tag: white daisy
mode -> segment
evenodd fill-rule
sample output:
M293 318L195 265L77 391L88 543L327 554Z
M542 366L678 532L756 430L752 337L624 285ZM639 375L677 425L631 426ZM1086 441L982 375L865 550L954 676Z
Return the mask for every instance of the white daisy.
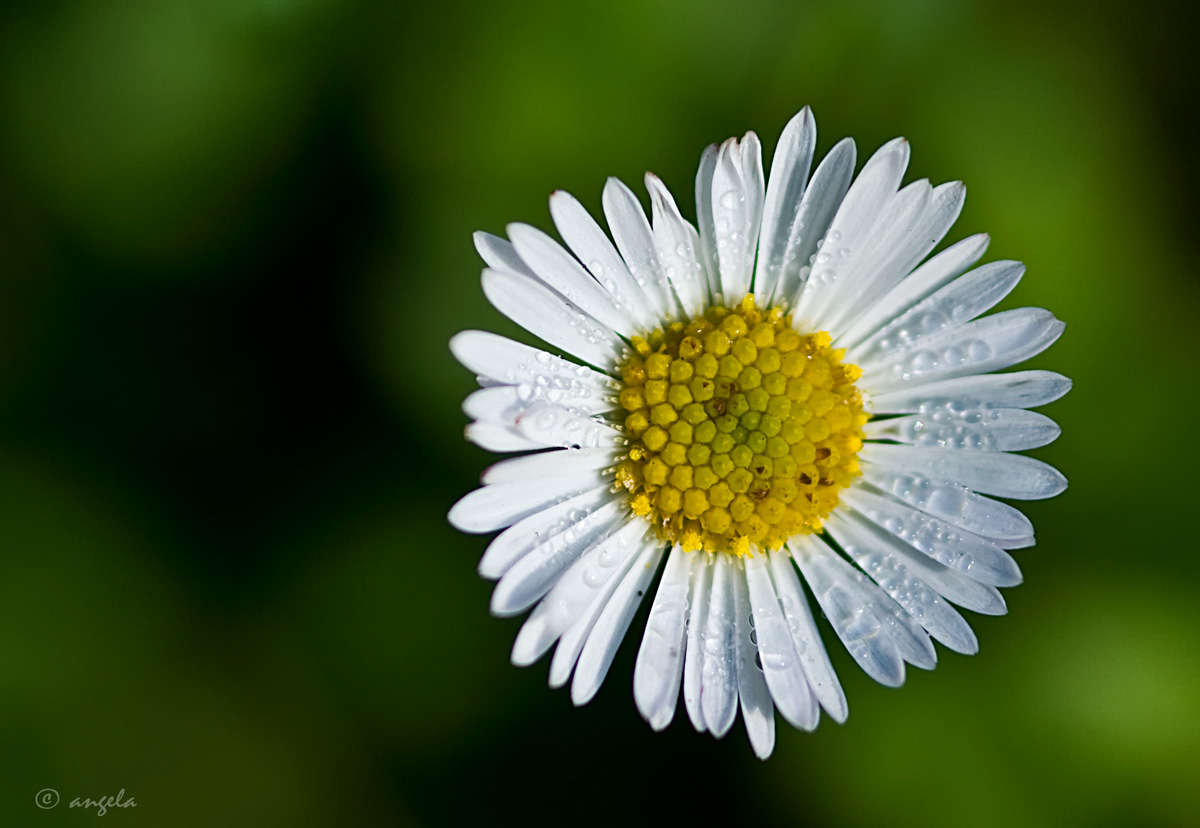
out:
M478 569L496 585L490 609L503 617L534 608L514 642L513 663L530 665L557 643L550 666L550 686L571 685L572 701L584 705L597 691L644 595L656 589L633 675L636 706L656 731L672 721L680 691L694 728L723 737L740 707L754 751L765 759L774 745L774 709L798 729L813 730L821 708L841 723L848 706L815 624L802 581L858 665L882 685L902 685L906 663L928 670L937 662L931 638L960 653L976 653L977 639L954 605L985 614L1006 612L998 587L1016 586L1022 575L1008 550L1033 544L1033 527L1021 511L991 498L1032 499L1054 496L1067 484L1055 468L1013 452L1048 444L1060 433L1053 421L1029 410L1063 396L1071 381L1047 370L996 373L1041 352L1058 338L1064 325L1043 309L1025 308L980 317L1014 288L1025 268L1015 261L995 262L970 270L989 243L985 234L964 239L921 264L956 220L965 198L962 183L901 185L910 147L902 138L882 146L852 181L856 149L849 138L837 144L810 175L816 126L807 107L784 128L766 186L756 134L705 149L695 183L699 231L685 220L662 181L647 173L652 222L626 184L609 178L602 199L611 238L571 195L559 191L550 198L551 215L567 249L531 225L509 225L509 241L479 232L484 294L501 313L584 365L486 332L465 331L450 346L483 387L465 400L468 439L493 452L530 452L489 467L477 489L454 505L448 519L465 533L503 531L490 543Z

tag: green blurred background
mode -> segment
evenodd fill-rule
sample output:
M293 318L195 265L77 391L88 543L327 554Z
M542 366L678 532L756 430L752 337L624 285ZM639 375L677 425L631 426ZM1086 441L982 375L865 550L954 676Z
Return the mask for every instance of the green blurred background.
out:
M1197 405L1196 20L1191 4L1146 1L1116 12L1089 2L684 2L375 4L329 0L25 0L0 10L0 814L3 825L80 824L68 800L127 792L138 808L107 813L108 822L168 826L263 826L630 823L711 820L734 824L857 825L1187 826L1200 823L1200 620L1193 467L1200 459L1180 420ZM489 458L462 441L459 404L474 380L451 360L445 341L466 326L515 332L482 298L470 233L520 219L550 230L546 195L567 188L595 211L607 174L637 185L646 168L661 174L691 217L693 169L704 144L755 128L770 151L786 119L806 103L816 112L821 154L846 134L857 138L860 159L899 133L914 144L909 179L966 180L970 197L950 240L990 231L990 258L1022 258L1030 271L1005 306L1044 305L1069 323L1065 338L1033 363L1074 377L1072 394L1045 410L1065 427L1062 439L1038 453L1072 480L1064 496L1029 506L1040 544L1018 554L1026 576L1004 619L973 617L982 652L970 659L939 649L940 666L891 691L872 684L836 644L830 648L850 701L850 720L804 735L781 724L774 758L755 761L740 723L722 743L693 733L683 714L658 736L636 714L630 687L638 633L631 634L596 701L579 710L546 686L546 663L518 671L506 659L520 619L493 620L475 566L487 539L457 535L443 519ZM56 810L38 810L33 795L48 786L64 797Z

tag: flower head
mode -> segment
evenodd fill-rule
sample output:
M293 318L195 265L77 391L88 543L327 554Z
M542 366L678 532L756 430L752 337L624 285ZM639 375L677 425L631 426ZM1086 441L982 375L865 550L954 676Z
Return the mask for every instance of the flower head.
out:
M1015 286L1025 268L1007 260L970 269L985 253L987 235L972 236L925 260L959 215L965 192L961 183L901 185L910 150L903 138L882 146L854 179L855 147L848 138L835 146L810 175L816 127L807 107L785 126L765 187L760 144L753 132L704 151L696 181L698 230L684 219L662 181L648 173L651 221L628 186L609 178L602 200L611 238L575 199L561 191L550 197L551 214L566 247L526 224L509 225L509 240L477 233L485 293L496 309L578 363L492 334L466 330L450 346L483 387L466 399L467 438L490 451L524 453L488 468L477 489L454 505L449 520L464 532L500 531L479 563L482 576L497 580L491 611L502 616L533 610L513 645L513 663L529 665L555 646L549 683L570 684L573 702L584 705L597 691L644 595L655 592L633 675L636 705L655 730L670 724L682 686L685 707L695 729L723 737L741 709L754 751L765 759L774 745L774 709L798 729L813 730L822 708L838 722L847 716L847 703L816 626L803 584L864 672L889 687L903 684L906 663L929 670L937 660L931 638L960 653L975 653L978 640L954 605L989 615L1006 611L998 588L1022 581L1009 550L1033 544L1033 526L1016 508L991 498L1044 499L1065 489L1065 478L1044 463L1012 452L1048 444L1060 433L1053 421L1029 410L1066 394L1071 381L1045 370L995 374L1044 350L1064 329L1048 311L1026 308L982 316Z

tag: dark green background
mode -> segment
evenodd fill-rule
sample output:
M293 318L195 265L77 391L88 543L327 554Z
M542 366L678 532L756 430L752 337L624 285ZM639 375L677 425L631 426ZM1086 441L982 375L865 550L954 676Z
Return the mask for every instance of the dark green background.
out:
M1155 0L1113 11L1089 2L649 2L399 5L319 0L44 2L8 3L0 14L0 820L6 825L82 824L97 817L66 807L71 797L134 796L138 808L105 815L106 825L684 824L1100 826L1198 824L1200 641L1195 479L1197 190L1195 20ZM661 174L691 217L693 171L703 144L755 128L770 151L785 121L805 103L814 106L821 154L845 134L857 138L860 160L898 133L914 144L909 179L966 180L968 203L950 238L990 231L990 258L1021 258L1030 270L1005 306L1043 305L1068 323L1065 338L1033 363L1074 377L1072 394L1045 410L1065 428L1060 441L1038 452L1072 481L1059 499L1030 505L1040 544L1019 554L1027 584L1008 592L1009 618L973 618L982 652L970 659L939 649L942 664L893 691L876 686L833 644L852 715L809 736L781 725L774 758L755 761L740 723L722 743L693 733L682 712L665 734L653 735L632 704L633 632L596 701L581 710L545 685L547 664L519 671L506 661L519 622L488 617L489 586L474 574L485 539L456 535L443 518L489 458L462 441L459 403L474 383L449 357L445 340L466 326L513 331L482 299L470 233L520 219L549 230L546 195L565 187L595 211L607 174L637 185L646 168ZM33 794L52 786L64 799L52 812L37 809Z

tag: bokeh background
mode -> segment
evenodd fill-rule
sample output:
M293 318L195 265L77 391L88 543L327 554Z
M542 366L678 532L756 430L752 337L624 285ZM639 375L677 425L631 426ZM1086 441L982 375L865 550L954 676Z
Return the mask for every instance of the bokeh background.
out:
M76 824L91 817L66 807L72 797L133 796L138 808L107 813L109 823L174 826L257 826L677 823L825 825L1186 826L1200 824L1200 622L1194 469L1200 459L1186 419L1197 406L1196 19L1188 4L1145 0L1134 7L1004 0L881 2L364 3L329 0L24 0L0 10L0 820L6 825ZM990 258L1021 258L1030 271L1005 306L1043 305L1068 322L1066 337L1033 363L1074 377L1073 393L1045 410L1065 427L1061 440L1037 453L1071 478L1062 497L1029 505L1040 544L1019 554L1027 583L1008 592L1008 618L972 617L982 652L971 659L939 649L940 666L893 691L874 685L832 641L852 715L809 736L781 725L774 758L755 761L740 722L722 743L693 733L682 713L658 736L638 717L630 694L635 632L595 702L580 710L546 686L546 663L519 671L506 660L520 620L488 617L489 586L474 571L487 539L457 535L443 519L489 459L461 439L460 401L474 383L450 358L445 341L462 327L515 330L483 301L470 233L520 219L550 230L546 196L564 187L596 211L607 174L636 185L649 168L671 185L689 217L695 163L704 144L755 128L770 151L785 121L805 103L816 111L820 153L850 134L863 157L899 133L914 144L909 179L966 180L968 203L950 239L990 231ZM33 795L47 787L63 796L56 810L38 810Z

